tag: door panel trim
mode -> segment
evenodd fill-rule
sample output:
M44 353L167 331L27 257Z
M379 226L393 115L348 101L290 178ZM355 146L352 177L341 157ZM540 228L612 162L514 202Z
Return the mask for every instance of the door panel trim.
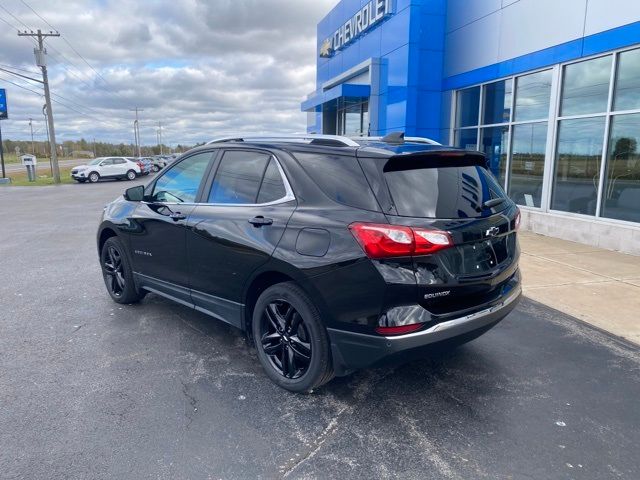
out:
M191 294L196 310L203 312L232 325L238 328L242 329L242 313L244 305L240 303L195 290L191 290Z
M138 272L134 272L135 281L139 287L206 314L242 330L243 328L242 313L244 308L244 304L229 300L209 294L191 289L142 274Z

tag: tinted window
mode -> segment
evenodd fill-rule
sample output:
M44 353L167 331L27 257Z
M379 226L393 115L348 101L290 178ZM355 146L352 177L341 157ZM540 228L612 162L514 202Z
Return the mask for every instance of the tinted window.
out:
M640 108L640 49L633 50L621 53L618 60L618 65L617 78L615 87L614 110L628 110Z
M114 164L125 164L126 162L126 160L125 159L117 158L115 159L114 160Z
M484 90L484 107L483 124L495 124L509 122L510 120L511 107L512 85L511 80L504 80L485 85Z
M99 164L102 166L113 165L113 159L105 159Z
M224 154L215 176L208 199L208 203L245 204L256 204L258 193L265 170L270 159L270 155L264 153L247 151L228 151Z
M548 70L519 77L518 76L516 83L515 112L515 121L521 121L540 119L546 119L549 114L550 101L552 78L552 70Z
M211 151L194 155L185 159L171 168L162 176L158 180L155 184L152 197L154 201L174 203L179 202L194 202L202 179L211 157Z
M327 196L333 200L349 206L370 210L379 211L379 207L361 168L356 158L352 156L348 156L324 154L296 153L297 158L304 169Z
M480 95L480 87L474 87L458 91L456 100L457 104L456 113L456 126L459 127L473 126L478 124L478 119Z
M552 195L551 208L555 210L594 215L596 210L597 194L603 145L603 137L605 129L605 117L600 117L590 118L572 119L559 122L555 171Z
M612 59L611 55L565 66L562 93L561 115L565 116L603 112L607 111L607 106Z
M476 166L455 167L419 168L415 169L385 172L384 176L399 215L403 216L435 218L463 218L488 216L496 210L481 208L482 204L490 199L507 197L495 179L486 169ZM494 208L500 211L507 206L506 202Z
M258 196L257 203L265 203L274 201L284 197L286 195L286 191L284 183L276 162L272 157L269 163L264 175Z

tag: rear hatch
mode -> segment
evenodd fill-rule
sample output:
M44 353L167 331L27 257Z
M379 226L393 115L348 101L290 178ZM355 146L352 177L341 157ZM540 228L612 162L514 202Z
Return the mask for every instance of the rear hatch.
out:
M417 301L435 315L444 315L465 310L496 300L513 285L510 281L516 272L519 253L516 236L518 210L491 173L487 170L485 157L480 153L455 150L434 150L425 152L396 155L386 159L361 158L360 163L390 224L447 232L453 245L428 255L413 256L412 260L418 286Z

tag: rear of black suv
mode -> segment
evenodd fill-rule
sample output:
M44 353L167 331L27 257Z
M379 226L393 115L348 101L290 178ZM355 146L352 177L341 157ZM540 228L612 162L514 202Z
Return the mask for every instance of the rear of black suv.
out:
M292 262L305 273L305 288L311 292L328 332L334 372L340 376L356 369L394 361L406 361L435 348L453 346L475 338L495 325L515 307L521 291L518 267L519 249L516 237L520 212L486 168L485 158L481 153L409 144L394 146L372 144L358 149L356 158L336 152L317 153L303 148L289 152L324 195L322 202L310 192L305 196L313 202L300 201L274 254L274 261Z

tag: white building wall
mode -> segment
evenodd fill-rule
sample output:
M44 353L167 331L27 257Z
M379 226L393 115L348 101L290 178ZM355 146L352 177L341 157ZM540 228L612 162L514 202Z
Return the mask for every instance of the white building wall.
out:
M450 0L448 4L444 75L448 77L531 53L640 20L640 0Z

